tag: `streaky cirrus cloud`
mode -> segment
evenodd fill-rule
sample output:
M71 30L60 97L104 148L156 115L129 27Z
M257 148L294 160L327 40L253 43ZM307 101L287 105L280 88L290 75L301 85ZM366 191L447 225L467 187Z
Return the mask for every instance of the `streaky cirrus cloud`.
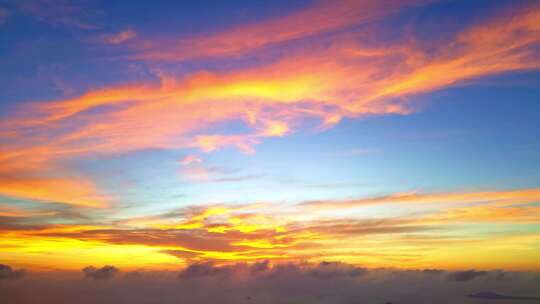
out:
M105 43L115 45L125 43L137 37L137 33L135 30L131 29L127 29L113 34L106 35L102 38Z
M20 177L9 175L0 178L0 194L16 198L31 199L46 202L58 202L73 205L100 208L107 206L108 198L104 195L100 194L93 182L83 179L58 178L42 177L30 177L24 176Z
M450 203L477 203L481 202L518 203L523 203L538 202L540 199L540 188L530 188L528 189L522 189L503 191L457 192L443 193L427 193L413 192L397 193L389 195L373 197L355 200L333 201L310 201L302 203L303 206L317 208L352 208L365 205L382 204L397 204L401 203L406 204L439 203L439 204Z
M413 192L399 193L383 196L378 196L354 200L326 201L310 201L302 203L301 206L308 208L319 209L345 209L371 205L386 204L462 204L495 202L500 206L522 204L540 201L540 188L531 188L527 189L522 189L503 191L464 192L438 193L429 193Z
M63 125L78 122L77 130L45 129L48 133L60 132L51 145L55 152L74 153L97 152L115 143L116 149L128 150L154 147L189 146L184 135L189 132L201 132L201 128L223 121L240 119L259 130L252 135L224 136L217 134L195 134L195 145L206 151L213 151L215 147L230 143L239 147L252 145L261 137L283 135L294 120L308 116L321 117L327 123L336 123L340 116L355 116L390 113L408 113L407 106L387 99L432 90L474 77L516 70L537 68L538 59L531 46L538 41L536 19L539 11L533 7L528 11L516 13L507 17L510 22L502 32L498 28L500 21L477 25L458 35L437 53L428 55L421 45L387 50L365 56L360 48L345 39L345 43L323 48L315 48L313 56L290 54L270 65L224 73L203 72L181 77L162 76L161 85L137 84L108 88L91 92L77 98L48 102L30 109L30 114L10 122L17 126L15 131L27 131L32 136L32 126L55 122ZM108 105L125 105L110 113L78 117L95 107ZM139 125L133 132L149 131L155 139L143 141L129 133L128 121L136 121ZM400 56L390 71L388 65L380 64L390 56ZM162 125L152 127L148 117L161 118ZM65 145L76 144L78 149L67 150ZM216 109L203 114L201 107ZM142 111L155 114L143 118ZM218 106L228 99L227 107ZM116 137L114 130L124 130ZM274 119L280 113L283 121ZM84 140L96 145L93 149ZM512 18L518 13L521 18Z
M310 53L306 54L302 48L273 46L280 54L275 60L261 65L236 68L229 71L197 71L183 75L158 72L159 84L152 81L105 87L71 98L41 102L23 106L0 124L3 146L0 163L4 164L30 159L34 165L26 174L33 175L38 168L57 169L63 160L99 154L127 153L140 150L158 148L163 149L196 148L208 153L227 146L235 147L245 153L255 153L255 146L267 137L285 136L303 128L307 120L318 120L322 129L335 125L344 117L356 118L383 114L408 114L416 108L408 97L447 87L483 76L540 68L540 57L534 47L540 40L538 21L540 11L536 5L532 4L525 8L502 13L492 20L478 22L436 45L408 37L385 44L361 43L363 35L372 28L346 31L355 18L330 18L324 27L287 34L287 24L301 19L302 15L258 24L253 31L274 28L274 21L283 38L267 39L242 48L247 50L324 31L328 29L344 29L330 35L331 41L321 38L309 42ZM45 176L39 181L44 193L30 191L23 186L12 192L2 189L4 195L42 200L79 201L78 196L96 196L90 183L80 182L88 188L66 198L50 196L60 182L49 176ZM241 120L248 128L246 133L224 134L209 129L214 125ZM380 5L366 2L350 3L350 15L371 13L362 9L366 5L374 10L374 15L379 17ZM252 35L251 29L232 29L228 36ZM327 18L308 10L304 18ZM16 180L17 172L8 169L3 175ZM208 38L211 47L219 38ZM203 36L200 45L205 45Z
M160 41L149 40L140 46L134 46L141 51L133 58L149 60L169 60L178 61L198 58L235 56L261 48L286 43L336 31L353 26L369 22L397 12L404 7L426 3L430 1L405 1L387 0L374 2L361 0L359 1L340 0L332 2L317 1L309 7L300 10L296 12L247 25L243 25L224 31L192 37L182 38L164 38Z

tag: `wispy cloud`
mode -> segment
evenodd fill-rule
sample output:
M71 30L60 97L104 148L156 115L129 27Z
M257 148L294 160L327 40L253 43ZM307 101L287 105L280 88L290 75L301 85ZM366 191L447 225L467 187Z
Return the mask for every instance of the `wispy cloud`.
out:
M77 180L66 178L50 178L28 177L5 176L0 178L0 194L17 198L32 199L46 202L61 203L91 207L106 207L108 199L105 195L101 195L92 182L81 179Z
M377 149L358 148L354 148L352 149L347 149L339 151L336 151L329 154L330 156L341 157L352 157L365 155L374 153L378 151Z
M253 180L261 177L263 175L253 174L241 174L238 170L217 166L209 166L203 163L202 159L196 155L191 154L184 157L180 162L181 166L180 171L180 175L182 179L192 182L203 183L216 183L239 182Z
M7 9L0 7L0 25L4 24L8 19L9 15L9 11Z
M181 164L185 166L190 165L196 163L201 163L202 161L202 160L199 156L191 154L187 155L180 161Z
M101 14L98 10L87 7L80 3L76 3L72 1L62 0L32 0L28 1L16 2L16 7L20 10L33 16L36 20L55 26L60 26L86 30L99 28L96 22L96 17Z
M152 60L170 60L177 61L197 58L233 56L261 48L303 39L340 30L351 26L365 23L398 12L401 8L427 1L403 1L387 0L374 2L362 0L358 1L340 0L330 3L323 1L318 1L312 6L298 12L273 18L269 20L242 26L213 34L205 34L200 36L180 39L169 38L162 41L148 41L140 53L134 58ZM168 45L164 49L163 45Z
M254 153L254 146L264 138L289 134L302 127L302 121L309 118L319 118L322 124L334 125L343 117L359 117L378 114L407 114L412 110L410 102L399 98L443 88L471 78L512 71L534 69L540 67L540 61L531 48L538 40L538 28L534 21L539 11L533 7L528 10L465 30L439 48L440 52L431 55L419 45L386 46L366 55L365 49L347 36L336 39L345 41L326 47L313 47L310 55L293 51L274 63L256 68L244 68L224 73L201 72L183 77L162 76L160 85L145 83L111 87L89 92L79 97L36 104L2 125L2 129L17 134L27 134L29 146L19 148L19 153L29 153L29 149L49 150L56 155L121 152L150 148L170 148L195 147L210 153L223 146L234 146L247 153ZM243 134L205 134L205 128L216 123L243 120L253 131ZM93 114L88 110L105 105L118 105L105 113ZM403 58L391 65L383 63L390 58ZM39 139L45 136L50 137L46 144ZM508 20L502 29L502 19ZM159 126L154 123L156 117L160 122ZM227 107L219 106L227 101Z
M129 29L113 34L106 35L103 37L103 41L108 44L113 44L113 45L125 43L137 37L137 32L131 29Z
M540 188L531 188L529 189L522 189L506 191L477 192L449 193L422 193L414 192L393 194L389 195L352 200L332 201L333 200L323 201L313 201L301 203L307 208L322 209L342 209L358 207L370 205L389 204L449 204L490 203L496 202L500 205L507 205L540 202Z

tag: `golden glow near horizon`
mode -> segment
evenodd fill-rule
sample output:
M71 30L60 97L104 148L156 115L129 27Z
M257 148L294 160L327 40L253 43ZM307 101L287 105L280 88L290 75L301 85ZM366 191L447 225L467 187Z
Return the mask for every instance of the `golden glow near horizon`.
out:
M478 237L465 225L470 222L496 226L502 224L535 225L540 214L540 207L518 207L537 201L540 189L525 189L504 192L412 194L363 199L354 207L347 201L324 202L323 211L312 211L317 202L292 206L268 205L262 204L228 207L224 205L184 210L182 217L158 216L134 218L111 226L60 225L34 229L1 231L0 247L7 248L2 257L15 265L32 265L39 261L43 265L53 265L57 268L78 269L90 260L100 264L112 264L128 269L137 269L142 265L158 269L209 259L222 262L267 259L279 261L314 260L337 260L374 267L381 266L407 268L437 267L453 269L466 267L471 260L458 258L463 255L474 256L474 264L480 268L493 268L515 255L520 255L520 262L505 266L510 269L523 270L537 269L536 252L540 234L536 233ZM412 204L438 205L437 211L427 214L384 220L351 218L350 215L360 215L373 206ZM324 217L325 210L351 209L346 217ZM311 213L311 220L302 215L308 210L322 214ZM445 227L454 227L446 232L439 232Z

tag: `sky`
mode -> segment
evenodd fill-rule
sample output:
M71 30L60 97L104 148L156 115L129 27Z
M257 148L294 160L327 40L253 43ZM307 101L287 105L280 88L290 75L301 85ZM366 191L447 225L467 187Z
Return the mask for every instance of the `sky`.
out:
M239 282L264 280L264 290L242 283L233 287L264 295L262 303L274 303L286 295L274 290L297 281L298 302L347 303L357 296L352 293L323 295L317 300L303 297L304 286L316 286L321 272L345 287L369 277L387 287L407 276L416 288L429 281L445 295L450 281L498 282L498 271L506 271L518 277L502 294L524 295L540 265L540 3L536 1L352 0L320 1L128 1L0 0L0 279L11 280L22 276L45 289L68 284L93 284L91 279L142 271L163 281L172 271L221 280L223 276L240 276ZM265 276L286 273L284 280L252 279L261 264ZM11 290L22 304L26 293L22 285ZM80 277L82 268L86 283L66 283L71 274ZM236 291L228 299L220 290L210 295L238 303ZM121 281L122 289L144 283ZM49 272L61 273L49 282L46 278ZM473 295L481 285L461 292ZM404 286L390 300L408 289Z

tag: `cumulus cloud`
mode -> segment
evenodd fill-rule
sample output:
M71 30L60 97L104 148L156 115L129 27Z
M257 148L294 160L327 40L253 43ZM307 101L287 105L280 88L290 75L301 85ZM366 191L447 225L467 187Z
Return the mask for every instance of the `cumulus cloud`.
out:
M337 277L356 277L364 274L368 271L363 268L356 267L338 262L321 262L319 265L310 271L309 270L309 275L310 275L316 278L323 279L329 279Z
M106 280L111 278L115 276L119 271L116 267L108 265L106 265L101 268L97 268L93 266L89 266L82 269L83 274L84 272L84 277L87 279L102 280Z
M13 280L21 278L25 273L26 271L23 269L18 269L16 270L9 266L8 265L0 264L0 280Z
M447 275L447 279L451 281L462 282L469 281L473 280L478 277L487 275L489 273L485 271L478 271L474 270L470 270L462 271L458 271L450 273Z
M273 279L287 277L302 277L311 278L319 280L327 280L341 278L353 278L361 276L367 273L367 269L339 262L330 262L324 261L317 264L304 262L296 263L294 262L273 264L266 260L250 264L244 263L238 263L227 265L217 265L213 262L192 263L179 273L178 279L213 278L225 279L236 278L248 278L252 277L268 279Z
M190 279L194 278L205 277L224 276L228 274L230 267L215 267L212 262L206 262L204 263L197 263L189 265L188 267L179 273L178 278L181 279Z

